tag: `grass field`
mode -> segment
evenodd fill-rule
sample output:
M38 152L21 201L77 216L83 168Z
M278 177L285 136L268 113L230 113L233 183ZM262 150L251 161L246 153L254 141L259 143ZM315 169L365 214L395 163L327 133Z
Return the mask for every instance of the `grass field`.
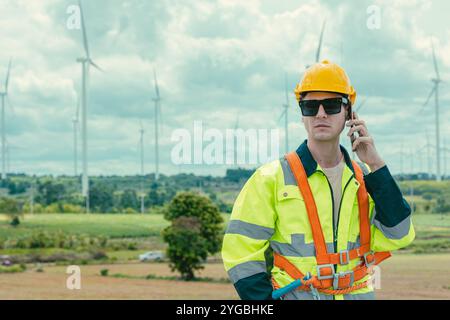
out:
M8 223L8 218L4 215L0 215L0 239L19 237L34 231L43 230L50 232L55 231L61 231L72 234L84 234L92 236L97 236L101 235L113 238L132 238L152 236L159 236L161 231L170 224L162 215L138 214L39 214L31 215L27 214L22 218L19 226L13 229ZM228 221L229 214L222 214L225 221Z
M43 272L37 272L31 268L26 272L18 274L0 274L0 299L195 299L239 299L231 283L209 282L188 282L172 280L146 280L145 276L150 274L160 276L175 276L165 263L126 263L128 264L94 265L81 266L81 290L70 290L66 288L66 267L58 266L44 266ZM450 299L450 254L420 255L402 254L396 255L381 264L381 289L376 290L377 299ZM227 276L221 263L209 263L199 276L220 280ZM99 275L101 269L109 269L109 276L105 277ZM117 273L122 277L114 277Z
M24 216L19 227L11 228L5 216L0 216L0 239L20 237L39 230L56 231L72 234L102 235L110 237L112 242L130 238L139 242L139 250L107 250L109 262L95 261L96 264L81 265L82 275L82 290L69 290L65 287L67 276L66 267L53 264L42 264L43 272L36 272L36 264L29 264L26 272L11 274L0 274L0 299L237 299L238 297L231 283L226 283L227 276L221 262L206 264L206 269L196 274L199 277L214 279L209 282L187 282L167 279L179 276L171 271L166 263L138 263L137 256L147 250L162 250L165 246L160 237L160 231L169 224L161 215L117 214L38 214ZM382 264L382 289L377 291L377 298L382 299L450 299L450 215L415 214L413 219L417 234L416 240L408 249L401 253L394 253L394 257ZM48 249L14 249L0 250L0 254L19 255L38 253L42 255L49 255L66 250L62 249L46 248ZM99 275L101 269L108 269L110 276L104 277ZM167 277L160 281L154 277ZM227 222L229 215L222 215ZM418 256L410 253L423 253ZM441 254L429 254L436 251ZM145 279L150 275L153 279ZM214 258L220 258L219 253Z
M0 238L18 237L28 234L33 231L41 230L50 231L61 231L73 234L85 234L95 236L103 235L113 238L127 238L159 235L161 230L169 224L161 215L116 214L37 214L33 215L25 215L21 220L21 224L15 228L10 227L5 216L0 216Z
M69 234L85 234L93 236L103 235L112 238L134 238L159 237L162 229L169 225L162 215L117 214L38 214L34 215L25 215L22 219L21 225L13 229L8 223L6 216L0 215L0 239L13 238L17 238L28 234L34 231L43 230L51 232L62 231ZM414 214L413 221L416 232L416 238L415 243L416 247L423 245L429 249L434 247L439 248L443 247L448 248L450 253L450 214L443 215L437 214ZM222 214L226 224L229 218L229 214ZM162 243L154 243L160 248Z

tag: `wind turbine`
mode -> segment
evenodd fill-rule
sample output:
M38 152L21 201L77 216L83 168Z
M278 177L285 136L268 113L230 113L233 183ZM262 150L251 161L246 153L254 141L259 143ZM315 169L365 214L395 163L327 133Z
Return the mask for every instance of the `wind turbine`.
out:
M12 145L6 138L6 172L7 174L11 173L11 166L10 168L11 160L11 150L15 150L14 149L18 150L22 150L23 148L19 146L16 146Z
M436 77L431 79L433 86L427 99L423 105L423 109L427 104L434 93L435 99L435 126L436 134L435 132L436 138L436 161L437 165L436 170L436 181L441 181L441 170L440 147L440 141L439 118L439 107L438 94L439 84L441 81L438 69L434 48L432 40L431 42L431 47L432 51L433 61Z
M358 112L363 107L366 102L368 98L365 98L358 106L355 110L355 112Z
M318 63L320 60L321 47L322 47L324 31L325 30L326 20L324 20L322 26L321 32L319 37L319 41L315 56L315 63ZM306 65L306 68L309 68L310 66L310 64Z
M282 106L284 110L283 110L278 119L278 123L284 116L285 141L285 153L289 152L289 145L288 126L288 117L289 101L287 85L287 77L285 73L285 94L286 102Z
M315 61L316 63L319 62L320 58L321 46L322 46L323 38L324 31L326 23L326 20L324 20L321 31L319 40L319 44L316 53L316 59Z
M145 198L143 186L144 172L144 131L143 126L141 121L140 125L141 127L139 131L140 133L140 151L141 171L141 213L143 214L145 210L144 203L144 196Z
M80 106L78 94L77 95L77 101L76 112L74 118L72 119L73 125L73 129L74 149L74 177L78 176L78 134L79 114L79 108Z
M12 60L10 59L8 67L5 81L4 86L4 91L0 91L1 101L1 130L2 152L2 167L1 180L5 180L7 176L6 171L6 144L5 111L5 98L7 97L8 93L9 80L10 76L10 72Z
M85 56L77 59L77 62L81 63L82 71L82 88L81 92L82 121L82 162L83 166L82 183L82 194L86 199L86 213L89 213L89 181L88 174L87 151L87 125L88 89L89 71L91 66L101 71L100 67L93 62L90 55L89 49L86 29L83 11L82 7L81 0L79 0L79 4L81 19L82 29L83 43L85 52Z
M155 180L156 182L159 178L159 142L158 138L159 130L159 123L161 115L161 108L160 103L161 99L157 80L155 69L153 69L154 77L155 95L156 95L154 99L153 100L155 104Z

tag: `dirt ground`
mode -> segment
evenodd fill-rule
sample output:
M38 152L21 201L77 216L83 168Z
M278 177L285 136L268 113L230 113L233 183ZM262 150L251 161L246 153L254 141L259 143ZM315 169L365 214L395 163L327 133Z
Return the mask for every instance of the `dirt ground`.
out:
M44 272L37 272L31 268L24 273L12 274L0 274L0 299L194 299L239 299L231 283L188 282L168 280L153 280L105 277L99 275L101 269L109 269L109 276L118 273L130 276L144 276L151 274L162 276L175 276L165 263L130 263L128 264L98 265L89 265L81 266L81 290L70 290L66 288L66 267L58 266L44 266ZM432 255L414 255L398 254L381 264L381 289L376 290L377 299L450 299L450 254ZM210 277L216 279L227 278L226 274L221 263L210 263L198 275L202 277Z

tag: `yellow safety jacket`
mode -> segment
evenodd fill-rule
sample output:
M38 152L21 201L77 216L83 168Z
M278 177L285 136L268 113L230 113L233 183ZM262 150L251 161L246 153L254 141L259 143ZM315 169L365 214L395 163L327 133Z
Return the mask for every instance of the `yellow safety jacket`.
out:
M317 275L317 262L311 227L302 195L287 160L283 158L264 165L257 169L244 186L235 202L229 223L223 240L222 255L225 268L238 293L242 299L270 299L273 288L270 277L282 288L295 280L286 271L274 266L271 270L271 275L267 274L266 252L269 247L277 254L285 258L304 274ZM344 252L359 247L359 215L357 196L359 186L351 160L345 149L341 146L346 164L342 177L342 196L340 204L333 203L332 189L325 174L312 156L305 141L296 151L304 168L316 205L328 253ZM407 246L413 241L415 234L411 221L411 210L386 166L370 174L367 166L361 165L365 172L364 181L369 197L370 235L370 248L375 252L395 250ZM343 295L320 294L320 299L374 299L373 288L369 286ZM311 292L295 290L283 296L283 299L313 299ZM335 272L339 273L351 270L360 263L360 259L354 259L345 265L335 264ZM333 221L333 208L339 205L339 216L336 230ZM366 281L369 275L355 283Z

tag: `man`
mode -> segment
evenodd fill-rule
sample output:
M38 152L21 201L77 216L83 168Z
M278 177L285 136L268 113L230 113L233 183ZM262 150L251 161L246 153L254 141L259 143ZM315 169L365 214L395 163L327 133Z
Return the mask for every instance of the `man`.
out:
M308 137L298 148L281 159L261 166L246 183L236 200L223 243L222 254L224 265L241 299L272 299L273 290L278 289L282 299L374 299L373 289L369 284L372 267L390 256L389 252L409 245L416 235L410 219L411 211L383 160L378 153L364 121L359 119L351 110L357 96L345 72L340 66L325 60L310 67L295 91L303 117L303 121ZM344 147L340 146L339 138L346 125L349 129L347 136L352 142L352 148L363 163L353 162ZM266 270L266 258L269 246L273 252L274 261L270 277Z

